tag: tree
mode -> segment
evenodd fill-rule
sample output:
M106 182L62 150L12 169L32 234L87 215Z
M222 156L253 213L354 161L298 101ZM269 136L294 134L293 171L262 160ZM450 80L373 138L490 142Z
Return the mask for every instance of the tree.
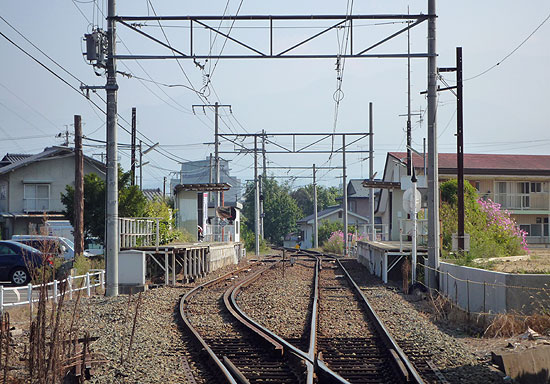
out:
M175 217L172 212L173 212L166 199L158 198L151 201L148 201L145 208L145 216L148 217L160 218L159 223L159 243L162 245L177 241L193 242L193 237L186 230L182 231L175 229Z
M306 216L313 214L314 210L314 193L313 184L309 184L309 185L302 187L291 193L292 198L296 201L297 205L301 208L303 215ZM337 204L336 198L341 196L341 191L335 187L324 187L318 185L317 189L318 211L320 211Z
M84 176L84 230L85 236L99 237L103 242L105 233L105 181L101 179L98 175L92 173ZM119 165L118 179L119 187L119 201L118 214L122 217L138 217L143 216L146 204L146 200L139 187L130 185L130 172L124 173ZM65 189L65 193L61 193L61 201L65 208L63 213L74 226L74 187L67 185Z
M301 212L294 199L291 198L289 186L285 184L281 185L273 178L266 178L263 183L264 219L264 237L274 244L282 244L281 238L287 234L296 230L296 221L301 217ZM245 224L250 231L254 232L254 183L248 183L245 194L246 198L243 207L243 215L246 219Z

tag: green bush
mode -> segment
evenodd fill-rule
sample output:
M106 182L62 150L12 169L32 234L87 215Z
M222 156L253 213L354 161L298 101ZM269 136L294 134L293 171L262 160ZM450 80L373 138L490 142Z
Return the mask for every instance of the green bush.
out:
M441 200L440 219L442 223L442 241L443 253L450 258L459 258L461 263L467 263L476 258L485 258L517 255L523 252L521 248L526 246L523 234L507 212L501 210L499 205L488 201L478 200L476 192L469 182L464 183L465 230L470 236L470 251L465 255L459 255L451 253L452 243L452 234L457 232L458 213L457 204L457 179L441 183Z

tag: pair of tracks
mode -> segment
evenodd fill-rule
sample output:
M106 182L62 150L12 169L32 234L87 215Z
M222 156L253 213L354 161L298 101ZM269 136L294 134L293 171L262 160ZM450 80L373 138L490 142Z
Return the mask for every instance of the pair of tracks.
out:
M403 352L396 344L370 306L366 299L338 259L331 259L331 263L324 262L325 267L321 268L324 255L300 251L295 254L315 259L315 274L309 318L311 323L308 335L304 336L299 344L301 349L263 327L245 314L236 304L236 296L241 288L252 283L271 267L254 266L249 273L238 270L197 287L184 296L180 303L180 313L186 325L219 373L217 381L232 383L397 383L405 382L422 383L422 380ZM318 330L319 316L325 321L338 323L338 317L345 317L358 312L369 319L360 335L352 336L327 334ZM355 304L350 313L331 309L336 301ZM208 325L213 322L223 323L222 332L216 333L206 324L204 316L208 318ZM250 275L234 284L235 277L245 274Z

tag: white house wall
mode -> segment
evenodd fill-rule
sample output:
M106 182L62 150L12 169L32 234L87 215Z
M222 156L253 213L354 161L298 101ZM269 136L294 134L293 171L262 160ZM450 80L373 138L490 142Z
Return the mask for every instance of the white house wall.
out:
M65 188L68 184L74 186L75 169L74 156L70 156L60 158L44 159L16 169L8 175L8 203L2 209L2 211L14 213L24 213L24 184L39 183L46 183L50 185L49 208L49 212L59 212L63 211L65 207L61 202L61 193L65 193ZM104 178L98 170L87 162L84 162L84 174L95 173Z

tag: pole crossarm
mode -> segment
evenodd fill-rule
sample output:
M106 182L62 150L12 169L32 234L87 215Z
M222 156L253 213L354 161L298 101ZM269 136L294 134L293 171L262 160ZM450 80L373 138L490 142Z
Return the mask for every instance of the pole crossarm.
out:
M367 53L413 28L434 16L419 14L410 15L406 14L388 14L370 15L241 15L205 16L114 16L113 20L164 47L171 51L171 55L115 55L119 60L154 59L160 60L169 59L220 59L285 58L319 58L323 59L348 58L425 58L430 56L427 52L413 53ZM354 52L354 30L360 27L354 20L394 20L408 24L402 28L386 37L372 43L366 48ZM313 22L322 21L332 21L330 26L319 26L320 31L306 37L295 43L291 43L274 53L274 30L280 27L289 28L282 23L289 21ZM265 27L268 31L269 46L262 48L253 47L251 43L246 42L220 30L223 21L239 22L245 24L252 22L267 21ZM350 28L350 44L346 52L334 53L330 52L326 53L321 52L301 54L296 53L296 49L330 32L342 28ZM189 42L187 49L177 49L164 42L142 29L151 26L144 23L148 21L163 22L184 22L189 35ZM215 54L211 52L207 54L201 54L194 51L195 44L193 31L199 28L207 30L223 37L244 49L244 53L232 54ZM208 23L219 21L218 26L213 26ZM279 26L273 23L279 21Z

